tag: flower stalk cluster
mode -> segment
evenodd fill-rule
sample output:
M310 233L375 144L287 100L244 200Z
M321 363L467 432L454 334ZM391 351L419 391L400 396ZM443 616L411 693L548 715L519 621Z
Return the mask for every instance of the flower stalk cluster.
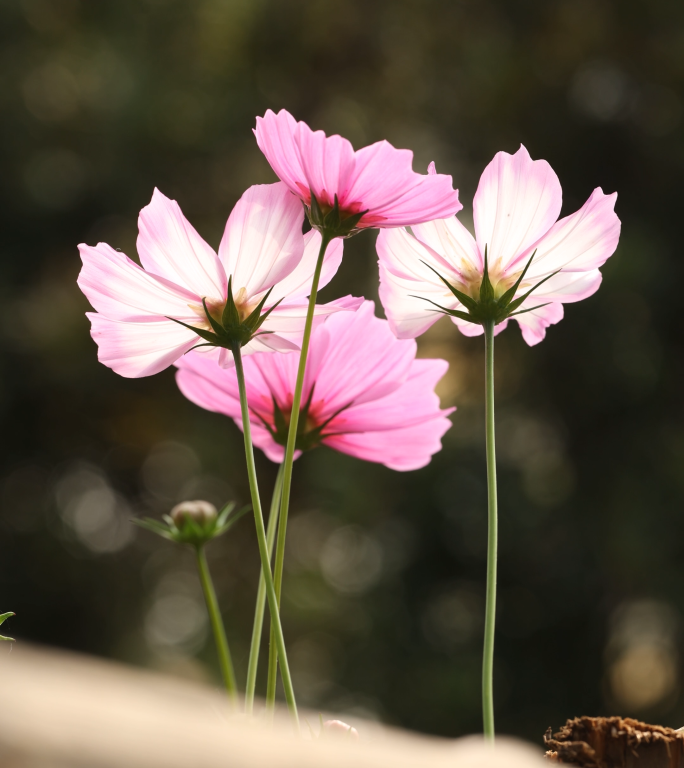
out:
M89 313L100 361L124 377L148 376L176 365L178 387L195 404L229 417L243 430L246 466L261 566L247 673L245 710L253 713L266 602L271 616L266 704L274 707L278 667L290 712L298 728L297 707L280 615L286 539L294 461L302 453L322 445L400 471L422 468L439 449L453 409L442 411L434 388L447 369L446 361L417 359L415 339L446 314L465 336L485 335L486 456L488 500L487 594L482 679L484 733L494 738L493 682L498 524L494 405L494 338L513 318L529 346L541 342L548 327L562 320L565 304L583 299L599 289L602 266L617 246L621 224L614 211L616 195L596 189L579 211L559 220L563 194L557 177L546 161L533 161L523 146L513 156L500 151L483 172L473 203L474 236L456 217L462 207L450 176L437 173L433 163L425 175L413 172L411 152L382 141L356 151L346 139L314 131L285 111L269 112L256 120L255 139L280 181L248 188L231 213L217 252L202 240L175 203L155 190L151 203L141 211L138 247L142 267L107 245L80 246L84 266L78 283L97 312ZM147 518L137 523L168 540L193 547L228 693L236 703L237 686L222 620L204 551L205 544L228 531L245 511L228 504L220 513L205 502L183 502L160 522ZM319 289L330 281L341 263L344 240L369 228L377 228L381 299L387 320L377 319L373 302L347 296L324 305L317 303ZM263 517L253 446L280 465L266 530ZM355 736L355 730L338 721L328 721L322 731ZM305 215L313 231L301 232Z

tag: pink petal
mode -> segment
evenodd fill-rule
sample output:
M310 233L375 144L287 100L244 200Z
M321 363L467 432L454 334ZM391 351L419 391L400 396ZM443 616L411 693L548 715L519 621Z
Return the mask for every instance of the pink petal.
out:
M399 339L414 338L422 334L442 316L432 302L451 309L458 305L458 301L427 265L432 266L449 280L457 279L453 271L436 252L402 229L381 230L375 246L379 257L380 279L379 295L392 331Z
M529 346L535 345L544 339L547 327L560 321L563 317L564 312L563 305L559 303L552 303L535 310L514 317L520 327L523 338ZM529 299L520 306L524 308L528 305L535 306Z
M431 221L413 226L412 231L416 238L442 257L443 261L449 264L455 278L460 279L465 283L474 272L481 274L484 266L482 256L472 235L462 223L455 216L448 219ZM449 280L449 274L444 274L444 269L440 269L440 265L435 262L434 267Z
M586 272L570 272L562 271L553 276L530 295L539 303L547 301L569 303L582 300L594 294L598 289L602 280L602 275L599 269Z
M360 210L369 209L369 214L361 220L359 226L374 226L382 228L412 225L427 221L449 217L461 210L462 206L458 199L458 191L453 189L452 177L441 174L417 174L412 169L413 152L406 150L397 150L385 140L359 150L356 154L356 163L350 186L340 194L340 205L344 199L346 208Z
M324 415L328 416L353 402L358 405L382 397L400 386L408 375L415 357L415 342L396 340L386 322L374 317L374 303L366 300L356 312L343 312L330 317L324 325L330 339L324 364L320 365L315 384L315 399L325 401Z
M412 171L412 153L407 150L397 150L384 140L355 152L351 144L340 136L326 137L322 131L313 131L303 122L297 122L283 109L276 115L269 109L263 118L258 118L255 133L258 145L281 180L306 203L310 204L310 189L322 205L331 207L337 194L341 209L349 214L369 210L358 226L395 227L453 215L462 207L458 201L458 193L452 189L452 177L436 174L422 176Z
M227 280L224 270L215 252L199 235L183 215L177 202L169 199L155 188L150 204L142 209L139 216L139 232L137 248L143 267L149 272L167 279L199 296L216 300L225 299Z
M285 296L290 300L310 296L313 277L321 242L321 234L314 229L304 235L304 253L302 259L291 273L278 282L271 296L275 300ZM343 239L336 238L327 247L322 267L319 283L319 289L327 285L334 276L339 268L343 254Z
M92 324L91 335L98 345L98 357L99 361L120 375L129 378L136 378L156 374L172 364L199 341L197 335L173 321L160 318L158 320L150 319L144 322L130 322L111 320L100 314L94 313L86 313Z
M452 425L448 418L441 417L422 425L416 425L389 431L343 434L325 438L324 444L339 451L363 460L379 463L398 471L408 471L421 468L429 464L431 457L441 449L441 438Z
M113 320L126 320L147 319L151 316L172 316L191 324L200 319L189 307L201 304L200 297L164 278L149 274L123 254L100 242L95 248L84 244L78 245L83 264L77 283L95 309Z
M260 330L274 332L281 336L285 336L296 343L300 342L303 334L308 307L308 300L301 300L289 302L284 301L273 310ZM329 315L339 312L355 311L363 302L362 298L347 296L324 304L316 304L314 309L313 328L318 327L325 319Z
M542 160L532 161L523 145L514 155L503 152L497 153L482 175L474 198L473 209L477 243L482 255L487 245L490 268L504 268L514 259L524 252L547 232L557 219L561 209L562 193L560 182L548 163Z
M234 295L244 286L249 297L255 296L270 288L294 270L301 260L304 252L304 241L302 231L304 211L299 199L289 192L283 183L252 186L244 193L230 214L219 249L219 255L227 274L231 275Z
M528 273L530 279L543 277L559 269L572 272L595 270L604 264L616 249L620 235L621 223L614 211L617 194L605 195L600 188L596 188L582 207L575 213L560 220L537 242L532 245L512 263L511 267L524 265L535 250L536 252Z
M457 318L451 318L453 323L457 326L458 330L466 337L476 337L484 334L484 329L482 325L476 324ZM494 336L498 335L507 328L509 320L507 319L495 326L494 331Z

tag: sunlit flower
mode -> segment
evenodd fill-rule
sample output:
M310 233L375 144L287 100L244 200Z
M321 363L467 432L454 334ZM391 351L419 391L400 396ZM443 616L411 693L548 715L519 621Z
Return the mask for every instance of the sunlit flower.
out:
M220 365L232 365L229 339L236 333L244 344L243 353L296 350L304 328L310 286L321 238L317 231L302 235L303 211L299 202L282 183L252 186L243 195L229 216L217 254L199 235L183 215L178 204L155 189L151 203L140 211L137 247L142 267L105 243L78 246L84 263L77 282L97 313L86 313L92 324L92 336L99 346L99 360L124 377L142 377L162 371L197 344L205 344L203 354L219 359ZM320 281L325 285L337 271L342 257L342 244L338 241L328 247ZM316 307L315 323L326 315L344 309L356 309L362 300L349 297Z
M454 409L441 410L434 388L449 366L444 360L416 359L415 341L395 339L386 321L374 317L374 302L367 301L355 312L341 312L331 316L312 333L296 446L298 453L322 444L359 458L380 463L397 470L416 469L429 463L431 456L441 448L441 437L451 425L446 416ZM253 355L244 362L253 441L273 461L282 462L293 398L299 354L287 355ZM237 378L234 370L219 369L214 362L192 352L178 361L177 382L184 395L203 408L228 415L241 427Z
M359 734L357 729L340 720L328 720L322 723L322 730L319 738L338 737L350 738L352 740L359 740Z
M381 231L377 244L381 277L380 296L393 332L400 338L416 338L441 317L439 307L454 313L451 318L466 336L482 334L483 327L464 318L476 316L487 256L488 274L492 290L490 304L498 314L496 332L503 330L512 316L519 324L525 341L532 346L544 338L547 327L563 318L563 304L587 298L597 290L602 278L599 268L616 249L621 225L614 211L617 193L606 195L597 187L580 210L558 221L562 199L560 182L548 163L542 160L532 161L523 145L514 156L500 151L483 172L473 203L475 239L456 217L416 225L410 229ZM520 301L532 289L530 295Z
M255 133L258 145L278 176L308 207L311 215L312 203L324 215L333 209L337 198L343 233L345 220L351 219L351 228L398 227L453 215L462 208L450 176L417 174L412 169L413 153L408 150L398 150L386 141L380 141L355 152L350 142L336 134L327 138L323 131L312 131L304 122L297 122L285 109L275 114L269 109L263 118L258 118ZM315 214L311 223L317 224Z

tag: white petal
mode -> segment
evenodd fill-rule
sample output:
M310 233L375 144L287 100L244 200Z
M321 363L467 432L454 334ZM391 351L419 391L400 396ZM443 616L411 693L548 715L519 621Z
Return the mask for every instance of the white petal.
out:
M169 199L155 188L150 204L142 209L139 216L139 235L137 241L137 249L143 267L149 272L166 278L200 296L215 300L225 299L227 280L221 264L215 252L200 236L184 216L177 202Z
M231 213L219 249L219 255L228 275L232 275L233 291L235 295L241 288L245 288L249 297L258 295L282 280L295 269L301 260L304 252L304 240L302 230L304 211L301 201L290 192L281 181L275 184L251 186L242 196Z
M551 228L560 213L562 201L562 192L559 180L547 162L542 160L532 161L526 149L522 145L515 155L499 151L485 170L480 180L473 204L474 221L478 248L483 255L487 245L489 269L503 269Z

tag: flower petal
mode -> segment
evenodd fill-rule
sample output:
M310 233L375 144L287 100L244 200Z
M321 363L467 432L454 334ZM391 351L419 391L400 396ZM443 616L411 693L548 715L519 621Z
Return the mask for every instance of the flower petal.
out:
M547 327L558 322L563 318L564 312L562 303L551 303L538 309L518 315L513 318L517 321L520 327L523 338L529 346L535 345L544 339ZM532 306L536 306L529 299L520 306L524 309L526 304Z
M510 268L524 264L535 249L536 252L528 273L529 279L538 279L559 269L572 272L595 270L604 264L616 249L620 235L621 223L614 210L617 194L605 195L600 188L596 188L581 209L557 222L543 237L511 264Z
M270 298L277 300L282 297L290 299L297 299L310 296L313 277L321 242L321 234L314 229L304 235L304 253L299 263L288 275L278 282ZM319 289L327 285L334 276L339 268L343 254L343 239L337 238L330 242L326 249L319 282Z
M490 269L504 269L514 259L524 252L550 229L560 214L562 199L562 191L558 178L547 162L543 160L532 161L523 145L514 155L503 152L498 152L482 174L473 203L474 221L477 243L482 255L487 246Z
M276 115L269 109L263 118L258 118L255 133L258 145L281 180L306 203L310 205L310 191L314 192L319 202L332 207L336 194L342 210L350 214L368 210L368 215L362 218L358 226L396 227L453 215L462 207L458 200L458 192L453 190L451 177L439 174L421 175L412 170L413 154L408 150L397 150L384 140L355 152L348 140L336 135L328 137L321 131L312 131L304 122L298 122L283 109Z
M263 185L254 185L244 193L230 214L219 249L219 255L227 274L232 276L233 291L236 295L240 288L246 288L248 297L253 297L267 290L294 270L301 260L304 252L304 241L302 231L304 211L299 199L292 194L283 183Z
M196 334L180 325L164 318L150 319L144 322L129 322L109 319L98 313L86 313L92 324L91 335L98 345L98 357L99 361L120 375L129 378L136 378L156 374L169 366L200 341Z
M149 274L123 254L103 242L94 247L83 244L78 245L83 264L77 283L95 309L113 320L128 320L145 319L151 316L172 316L192 324L199 319L189 306L201 304L200 297L164 278Z
M159 190L155 189L150 204L142 209L139 216L139 235L137 241L137 250L144 269L186 288L199 296L216 300L225 299L227 283L226 275L215 252L200 236L184 216L177 202L164 196Z
M598 290L602 280L602 275L599 269L586 272L570 272L562 271L550 278L535 292L531 296L538 304L547 301L569 303L582 300L592 295Z
M442 316L432 302L450 309L458 307L459 303L430 267L431 266L450 281L456 281L458 276L450 265L434 250L403 229L382 230L378 236L376 247L379 258L380 278L379 295L392 331L399 339L414 338L421 335Z

